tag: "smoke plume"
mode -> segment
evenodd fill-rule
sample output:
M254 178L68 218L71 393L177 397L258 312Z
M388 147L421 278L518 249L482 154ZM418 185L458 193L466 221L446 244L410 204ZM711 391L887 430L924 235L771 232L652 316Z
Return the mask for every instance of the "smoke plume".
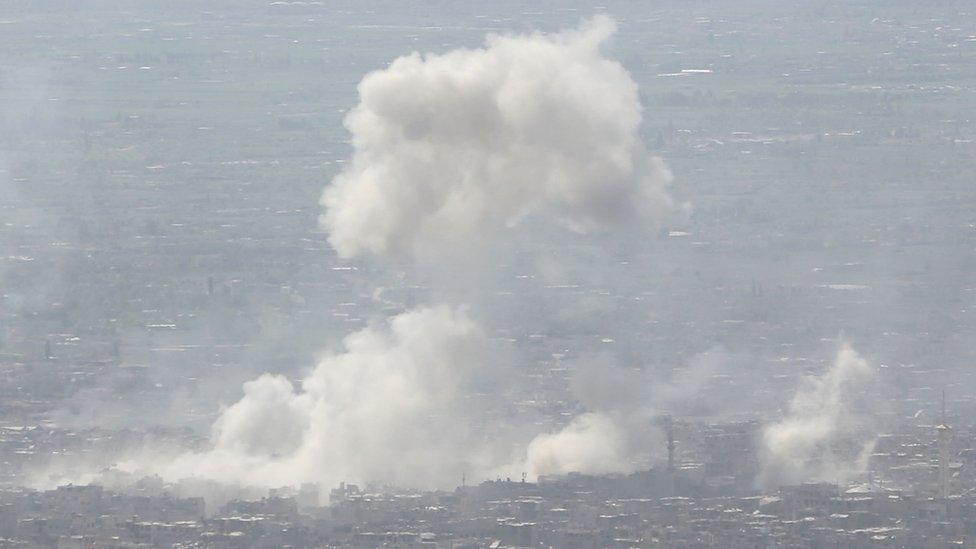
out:
M578 231L655 222L673 206L666 189L671 177L661 161L650 156L640 138L641 108L635 83L621 65L600 55L600 45L615 31L612 21L599 17L577 29L552 35L490 36L482 49L403 57L364 78L359 87L360 101L344 121L353 137L354 153L350 164L323 193L321 223L340 257L421 255L463 244L474 253L484 253L478 241L529 215L545 216ZM492 376L485 335L462 306L423 306L348 336L342 352L327 355L298 385L279 375L266 374L244 385L244 397L224 410L212 428L212 449L180 455L172 465L148 467L171 479L191 475L247 485L274 486L316 481L328 486L340 481L387 482L402 486L454 486L460 472L482 478L511 464L513 440L486 439L472 427L483 421L483 409L465 404L474 392L470 387ZM539 437L520 453L535 473L568 471L603 472L624 470L636 443L624 409L610 407L579 416L562 433ZM511 430L503 426L487 426L492 433Z
M468 242L539 211L580 232L634 221L658 219L673 206L666 189L671 176L660 160L649 155L638 133L642 113L636 85L621 64L601 56L600 47L616 29L612 20L600 17L579 28L552 35L489 36L483 49L454 51L441 55L416 53L395 60L388 68L368 74L359 85L360 103L347 116L344 123L353 136L354 155L348 169L338 175L322 195L322 225L340 256L411 254Z
M267 374L245 384L243 399L226 408L212 429L213 448L205 452L183 455L163 474L176 478L190 472L197 476L247 485L278 486L317 480L327 486L350 479L392 483L402 486L440 486L455 480L453 473L472 469L478 453L465 434L464 414L459 398L472 370L485 369L485 336L463 309L442 306L416 309L347 336L343 352L327 355L297 387L285 377Z
M595 412L588 412L575 417L566 427L556 433L538 435L528 446L526 463L523 468L534 478L542 474L564 474L572 472L585 472L591 474L598 474L628 472L633 469L633 465L627 462L632 453L629 448L629 431L622 427L617 419L605 413Z
M665 436L660 427L660 417L688 407L690 401L711 400L719 407L722 398L703 398L709 391L714 392L708 383L710 376L730 362L726 354L720 350L713 350L693 357L676 378L666 379L660 373L623 367L610 357L603 356L591 357L577 367L572 382L574 396L585 411L556 432L539 434L527 445L523 460L508 467L526 472L530 477L577 472L593 474L634 472L652 465L654 458L661 457ZM712 407L711 412L723 411Z
M852 401L875 376L876 372L855 350L845 344L840 350L832 366L819 377L807 379L805 384L790 401L787 414L783 419L766 427L763 434L763 467L759 481L762 486L768 488L807 481L842 481L866 470L867 460L875 440L874 436L862 428L868 417L857 410Z

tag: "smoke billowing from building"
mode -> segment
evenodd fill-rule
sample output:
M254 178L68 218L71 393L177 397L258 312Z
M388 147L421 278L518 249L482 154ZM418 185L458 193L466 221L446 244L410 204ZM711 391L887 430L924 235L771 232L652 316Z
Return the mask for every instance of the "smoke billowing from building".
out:
M359 85L360 103L346 116L345 125L353 135L354 154L348 169L339 174L323 194L321 223L340 256L412 254L469 242L535 213L551 216L578 231L657 219L673 206L666 189L671 177L663 162L649 155L639 136L641 107L635 82L620 64L601 55L600 47L616 30L610 18L598 17L575 29L551 35L489 36L481 49L452 51L441 55L416 53L395 60L388 68L368 74Z
M787 413L783 419L766 427L763 434L763 467L759 483L767 488L807 481L840 481L866 471L867 460L876 437L862 428L868 419L853 404L854 399L875 377L876 371L854 350L846 343L839 351L834 363L819 377L809 378L790 401Z

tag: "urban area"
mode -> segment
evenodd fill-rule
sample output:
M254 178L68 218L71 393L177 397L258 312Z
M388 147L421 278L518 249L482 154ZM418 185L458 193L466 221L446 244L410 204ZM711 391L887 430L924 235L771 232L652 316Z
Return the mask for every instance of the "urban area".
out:
M416 547L933 548L976 547L976 189L976 6L967 2L750 0L561 2L279 1L0 1L0 547ZM480 263L416 268L407 258L340 257L319 222L322 189L350 164L356 143L342 120L359 100L359 81L402 55L483 47L486 33L556 33L602 13L616 21L616 32L600 50L624 67L639 89L641 139L672 173L671 196L687 208L644 235L578 234L534 216L499 230L507 248ZM479 286L470 308L483 327L493 369L460 383L450 407L423 409L431 424L444 425L454 409L470 429L456 440L524 447L538 434L554 436L595 415L627 432L626 443L598 438L585 456L545 466L465 469L462 459L437 459L425 481L411 482L416 454L378 449L375 438L347 448L341 466L323 462L321 476L277 484L256 473L247 482L131 465L173 463L182 455L206 455L230 429L230 414L269 372L308 392L317 362L359 334L426 303L454 298L463 283ZM229 446L263 463L278 459L244 446ZM266 420L268 431L288 431L276 415ZM366 472L383 469L389 478L365 478Z

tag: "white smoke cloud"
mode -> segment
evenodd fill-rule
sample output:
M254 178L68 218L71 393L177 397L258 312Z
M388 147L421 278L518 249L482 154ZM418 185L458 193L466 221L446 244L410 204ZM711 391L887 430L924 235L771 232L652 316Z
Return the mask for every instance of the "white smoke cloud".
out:
M603 57L598 49L616 28L611 20L599 17L577 29L552 35L490 36L482 49L403 57L364 78L359 87L360 101L344 121L353 136L354 157L323 193L321 223L340 257L424 254L462 244L476 253L483 249L470 243L532 214L546 215L577 231L659 221L674 205L666 190L671 177L663 162L649 155L640 138L641 108L635 83L620 64ZM212 428L212 450L185 454L169 465L148 467L168 478L195 476L247 485L277 486L312 481L333 485L341 480L383 482L406 486L454 486L460 472L481 478L511 462L510 439L480 446L460 403L468 385L490 374L483 333L461 307L421 307L347 337L344 352L327 356L298 387L281 376L267 374L245 384L242 399L224 410ZM535 438L509 472L539 474L574 470L595 473L627 470L646 430L641 413L629 416L615 409L598 409L577 418L562 432ZM119 465L132 470L144 464Z
M284 377L267 374L245 384L243 398L225 410L213 427L213 448L205 452L185 454L160 471L167 477L196 476L246 485L277 486L316 481L328 486L343 480L387 482L403 486L450 486L460 471L476 469L479 452L466 436L464 415L458 401L470 371L485 368L485 336L464 310L442 306L422 308L395 316L385 324L369 327L346 337L343 352L327 355L297 387Z
M663 416L703 406L711 413L718 415L729 411L730 402L724 395L718 396L709 382L712 376L734 366L733 359L723 349L714 349L693 357L669 379L658 372L624 367L608 356L589 357L577 365L572 381L573 394L585 411L556 432L540 434L527 445L523 457L507 468L525 471L532 477L575 472L593 474L634 472L646 468L663 459L665 454L665 434L661 426Z
M340 256L410 254L465 243L535 212L551 215L575 230L584 231L632 221L660 219L674 204L666 189L672 177L661 160L650 156L638 134L642 114L636 85L621 65L602 56L599 47L615 30L613 21L601 16L573 30L551 35L489 36L483 49L453 51L442 55L416 53L395 60L388 68L368 74L359 85L360 103L346 117L345 125L353 135L354 156L348 169L338 175L323 194L321 223Z
M763 467L759 481L764 488L807 481L842 481L866 470L867 460L877 437L862 428L868 419L851 404L854 399L876 375L875 370L854 350L845 343L840 350L832 366L819 377L807 379L805 384L790 401L787 415L780 421L767 426L763 433Z
M650 408L634 409L608 409L585 412L575 417L564 427L557 432L540 434L531 440L525 449L524 458L506 467L507 471L517 470L526 472L529 478L534 479L541 475L557 475L575 472L590 474L628 473L650 467L654 448L661 446L662 435L655 421L655 415Z
M575 417L566 427L555 433L542 434L533 439L528 446L526 464L521 468L534 478L540 475L579 472L594 474L629 472L634 466L628 462L629 454L628 431L620 425L617 419L607 414L598 412L588 412Z

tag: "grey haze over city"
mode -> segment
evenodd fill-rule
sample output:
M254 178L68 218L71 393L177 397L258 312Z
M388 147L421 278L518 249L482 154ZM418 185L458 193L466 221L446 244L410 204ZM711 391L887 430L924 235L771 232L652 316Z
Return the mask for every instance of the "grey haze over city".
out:
M0 545L37 547L976 547L976 317L976 6L960 1L685 1L557 2L8 0L0 12Z

